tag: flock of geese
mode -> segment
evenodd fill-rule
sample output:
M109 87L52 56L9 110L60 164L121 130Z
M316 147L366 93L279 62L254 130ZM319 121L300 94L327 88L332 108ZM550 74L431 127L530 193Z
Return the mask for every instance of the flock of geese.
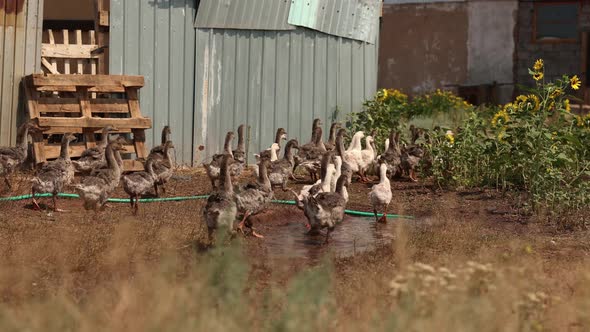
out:
M348 188L355 173L362 183L370 182L367 172L378 172L380 180L371 190L368 197L373 207L373 212L378 222L386 222L387 209L392 197L390 177L398 177L407 174L411 180L416 181L415 169L424 154L423 148L415 143L421 132L412 126L412 145L402 146L399 140L400 136L399 132L392 132L386 142L387 149L379 156L372 136L367 136L361 131L354 133L349 146L345 149L345 139L350 138L346 130L337 121L331 125L328 142L322 141L322 124L320 119L314 119L312 127L312 136L310 142L301 146L297 139L287 139L287 133L284 128L279 128L276 133L275 140L269 148L255 155L257 159L256 180L243 184L232 184L246 167L244 136L245 124L238 127L238 147L232 151L232 144L235 137L234 132L228 132L225 139L223 151L213 156L210 163L204 165L214 190L209 197L203 213L210 240L216 229L223 228L233 232L233 225L237 218L241 217L236 230L244 232L246 227L254 237L264 237L255 231L250 217L266 210L274 197L273 189L279 187L284 191L290 191L295 198L297 207L304 211L307 221L306 226L310 234L318 234L323 228L327 229L325 241L329 240L330 233L343 218L349 198ZM289 180L300 180L297 176L299 169L306 171L311 179L311 184L304 186L298 193L288 187ZM279 156L283 141L287 141L281 159ZM384 213L379 219L378 211ZM365 147L361 146L364 137Z
M123 175L123 159L120 154L125 151L126 139L120 136L110 139L108 134L118 129L110 126L103 128L101 141L94 147L85 150L77 160L71 160L69 152L70 143L76 140L76 136L71 133L67 133L62 136L60 151L60 155L57 159L44 163L36 169L36 173L31 182L32 203L34 208L41 209L36 199L36 194L52 194L53 210L57 212L64 212L57 205L57 197L67 185L73 187L83 200L85 209L98 211L104 208L110 195L122 182L123 188L130 198L130 205L135 215L138 209L137 200L153 188L157 197L159 187L164 191L164 186L172 176L174 168L172 152L174 147L170 139L171 131L167 125L162 132L162 144L153 148L145 161L145 171L131 173ZM12 188L9 178L27 159L28 149L27 138L30 131L42 132L48 129L40 127L30 120L19 127L17 133L17 143L15 147L0 147L0 176L4 177L8 190ZM73 183L75 172L82 173L80 183Z
M273 189L278 187L293 194L297 207L303 211L307 219L306 226L310 234L316 234L326 227L326 243L329 239L330 233L343 218L349 198L348 189L356 173L360 182L371 182L366 173L379 173L379 182L373 186L368 196L377 222L386 222L387 209L392 197L390 178L407 174L411 180L416 181L414 170L424 154L424 149L415 143L420 133L412 127L412 143L408 146L401 146L398 132L392 132L386 142L386 150L378 155L373 137L360 131L350 137L346 130L337 121L331 125L328 140L323 142L322 123L320 119L314 119L312 126L312 136L308 143L301 145L297 139L288 139L284 128L278 128L274 141L268 149L257 154L256 180L234 185L236 179L246 169L245 125L241 125L237 130L238 141L236 149L232 149L235 133L229 131L226 136L223 151L212 156L211 162L204 165L213 189L203 211L203 219L207 227L210 240L217 228L226 228L230 233L234 233L234 222L241 217L236 230L260 238L264 237L254 230L251 217L266 210L274 197ZM157 197L160 190L165 193L165 185L173 175L174 166L170 126L163 127L161 145L153 148L144 162L145 171L123 174L123 160L121 155L125 150L126 140L123 136L109 137L117 129L111 126L103 128L101 140L97 145L83 152L80 158L72 160L69 154L69 144L76 140L76 136L66 132L62 137L59 157L38 167L31 183L32 203L34 208L41 209L34 195L40 193L51 194L54 211L63 211L57 207L58 194L68 186L73 187L83 200L85 209L98 211L104 208L110 195L120 184L128 195L132 212L137 215L139 198L153 190ZM28 149L27 138L30 132L42 132L48 129L40 127L32 120L20 126L17 133L17 143L15 147L0 147L0 176L4 177L6 185L11 190L9 177L26 161ZM290 180L300 180L298 170L303 170L312 178L310 183L297 192L287 186ZM83 174L78 183L74 183L76 172ZM345 140L351 138L351 144L345 149ZM378 211L384 213L379 219ZM361 143L365 138L364 149Z

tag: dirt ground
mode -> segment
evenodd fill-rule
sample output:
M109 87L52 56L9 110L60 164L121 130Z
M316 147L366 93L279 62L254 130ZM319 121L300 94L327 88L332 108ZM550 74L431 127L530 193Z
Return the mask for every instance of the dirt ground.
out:
M414 216L415 219L391 219L385 228L362 228L373 222L371 218L358 218L343 221L352 224L359 223L361 231L377 233L367 239L381 239L377 245L357 251L350 253L350 241L338 242L338 230L356 229L339 226L335 232L336 240L326 246L305 236L303 222L305 218L302 212L289 205L273 205L269 211L254 219L256 230L265 235L265 239L237 237L252 268L251 275L258 290L270 284L286 284L294 274L313 266L326 257L333 262L339 282L336 292L362 287L359 281L368 278L375 280L373 292L380 293L379 287L387 284L397 267L408 262L424 262L435 265L450 265L471 260L503 264L507 262L518 264L523 257L534 260L544 276L543 288L550 292L566 292L577 277L570 267L586 265L590 251L590 241L586 231L565 232L518 213L518 198L490 190L454 192L436 190L427 182L392 182L394 197L389 213ZM128 204L110 203L110 207L100 214L84 211L78 199L59 199L60 207L70 211L63 213L31 210L30 201L0 202L0 296L3 304L18 303L58 292L64 292L77 301L83 301L88 294L115 280L131 280L142 267L157 269L165 258L172 257L188 262L196 262L206 249L206 231L200 216L205 200L141 204L138 216L133 216ZM210 190L210 184L202 170L178 172L167 186L166 196L206 195ZM367 196L370 185L355 183L349 188L350 195L349 210L371 211ZM355 312L358 298L343 302L341 310ZM14 194L27 194L27 180L21 179ZM291 194L276 191L276 199L292 199ZM279 250L288 241L292 242L289 250ZM113 197L126 197L119 188ZM49 199L42 199L43 203L50 204ZM295 189L303 184L292 184ZM249 180L247 175L241 181Z

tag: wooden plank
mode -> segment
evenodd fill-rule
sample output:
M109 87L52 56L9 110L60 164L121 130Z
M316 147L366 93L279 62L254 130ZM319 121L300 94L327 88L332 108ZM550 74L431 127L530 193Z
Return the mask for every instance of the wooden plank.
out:
M55 70L50 70L51 73L57 72L55 73L59 74L59 73L57 69L57 63L56 59L50 59L51 67L52 68ZM49 40L50 44L55 44L55 39L52 28L47 30L48 32Z
M78 118L56 117L41 117L39 120L39 126L72 127L89 127L102 128L110 125L111 126L125 128L150 129L152 126L152 121L148 118Z
M140 118L142 117L139 105L138 93L136 88L126 88L126 91L128 100L129 110L132 118Z
M145 145L145 131L141 129L132 129L133 136L135 149L136 154L138 159L144 159L147 157L147 153Z
M42 44L41 53L43 57L55 58L74 59L95 59L99 56L90 54L98 47L95 45L77 45L55 44L56 45L48 44ZM78 64L83 63L83 60L78 60Z
M42 133L33 133L31 134L33 141L33 151L35 160L37 163L41 163L46 161L47 159L45 152L45 141Z
M59 157L61 148L60 144L45 144L45 151L44 149L46 159L54 159ZM75 158L80 156L87 149L84 143L77 142L72 144L71 142L69 151L71 157ZM125 144L124 146L125 150L121 153L134 153L135 149L134 145L130 144Z
M98 59L90 59L91 72L89 73L92 75L96 75L97 73L97 67ZM96 44L96 37L95 32L96 31L93 30L89 31L90 35L90 44ZM97 95L95 94L97 93L92 93L91 96L92 99L95 99Z
M37 107L40 113L51 113L56 112L75 113L79 113L81 112L79 100L75 98L39 98ZM91 107L92 113L129 113L129 107L126 99L110 99L100 98L98 99L91 99L89 100Z
M69 45L69 30L65 29L62 30L63 36L63 42L64 46L67 45ZM70 64L70 60L68 59L64 59L64 74L70 74L71 72ZM42 57L43 55L44 48L42 44L42 50L41 48ZM54 45L47 45L50 46L56 46ZM52 55L55 56L57 55Z
M43 132L43 133L48 135L51 134L62 134L66 132L70 132L72 133L79 134L83 133L82 128L83 127L60 127L54 126L49 129ZM132 132L130 128L122 128L118 126L116 131L112 131L111 134L128 134ZM101 133L102 129L103 128L91 128L96 133Z
M145 168L143 163L138 160L134 160L126 159L127 160L123 160L124 166L124 171L143 171Z
M126 89L122 86L100 86L96 87L91 87L87 90L90 92L105 93L124 93ZM38 91L46 91L69 92L76 92L76 86L70 85L72 86L40 86L35 89Z
M110 0L94 0L94 11L95 15L94 19L95 23L95 29L97 36L97 41L98 47L103 47L103 52L100 53L97 65L98 66L97 73L104 74L109 74L108 63L108 58L109 50L107 46L109 45L109 36L110 22L105 26L101 25L101 21L104 23L104 18L101 19L101 12L106 12L108 16L110 8Z
M38 92L34 90L30 83L31 78L26 76L25 81L25 88L24 86L26 101L27 99L27 105L29 113L29 118L31 119L38 118L40 115L37 107L38 105Z
M100 10L99 13L99 25L102 27L109 27L109 12L104 10Z
M80 110L81 108L82 117L86 117L88 118L92 117L92 112L88 94L88 88L86 87L77 87L77 92L79 100Z
M37 86L87 86L91 87L106 86L138 87L143 87L144 83L144 79L143 76L124 75L63 75L41 74L33 74L33 84Z
M80 30L76 30L76 43L78 47L82 47L85 45L82 45L82 31ZM78 59L80 60L77 60L77 74L84 74L84 71L83 60Z
M47 59L43 58L42 57L41 61L44 67L48 69L51 74L59 74L56 67L56 63L50 63Z

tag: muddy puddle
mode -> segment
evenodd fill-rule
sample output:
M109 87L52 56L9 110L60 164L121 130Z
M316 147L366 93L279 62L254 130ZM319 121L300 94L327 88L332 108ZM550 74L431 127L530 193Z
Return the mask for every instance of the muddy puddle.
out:
M324 244L326 231L324 229L320 235L308 235L303 222L306 218L294 215L285 219L283 223L266 230L264 244L268 251L269 256L280 259L287 258L302 258L314 260L320 259L328 252L340 257L347 257L373 249L379 246L390 244L394 237L395 223L400 222L400 219L390 219L387 224L376 223L374 218L363 218L348 216L342 221L330 235L329 244Z

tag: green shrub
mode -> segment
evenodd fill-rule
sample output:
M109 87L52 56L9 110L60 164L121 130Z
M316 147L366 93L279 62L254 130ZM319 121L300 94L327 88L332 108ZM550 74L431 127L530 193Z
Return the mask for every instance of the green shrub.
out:
M589 125L590 117L575 116L570 113L570 99L566 94L566 90L579 88L579 78L565 76L553 82L544 82L544 69L542 61L537 61L530 71L537 84L527 95L520 95L514 101L496 109L493 115L484 112L472 113L459 129L450 142L443 132L433 132L428 147L432 160L431 172L438 186L489 186L506 190L516 189L527 193L534 211L547 210L550 218L570 226L581 223L584 218L580 212L590 204L590 187L587 180L590 175L590 154L587 148L590 144Z

